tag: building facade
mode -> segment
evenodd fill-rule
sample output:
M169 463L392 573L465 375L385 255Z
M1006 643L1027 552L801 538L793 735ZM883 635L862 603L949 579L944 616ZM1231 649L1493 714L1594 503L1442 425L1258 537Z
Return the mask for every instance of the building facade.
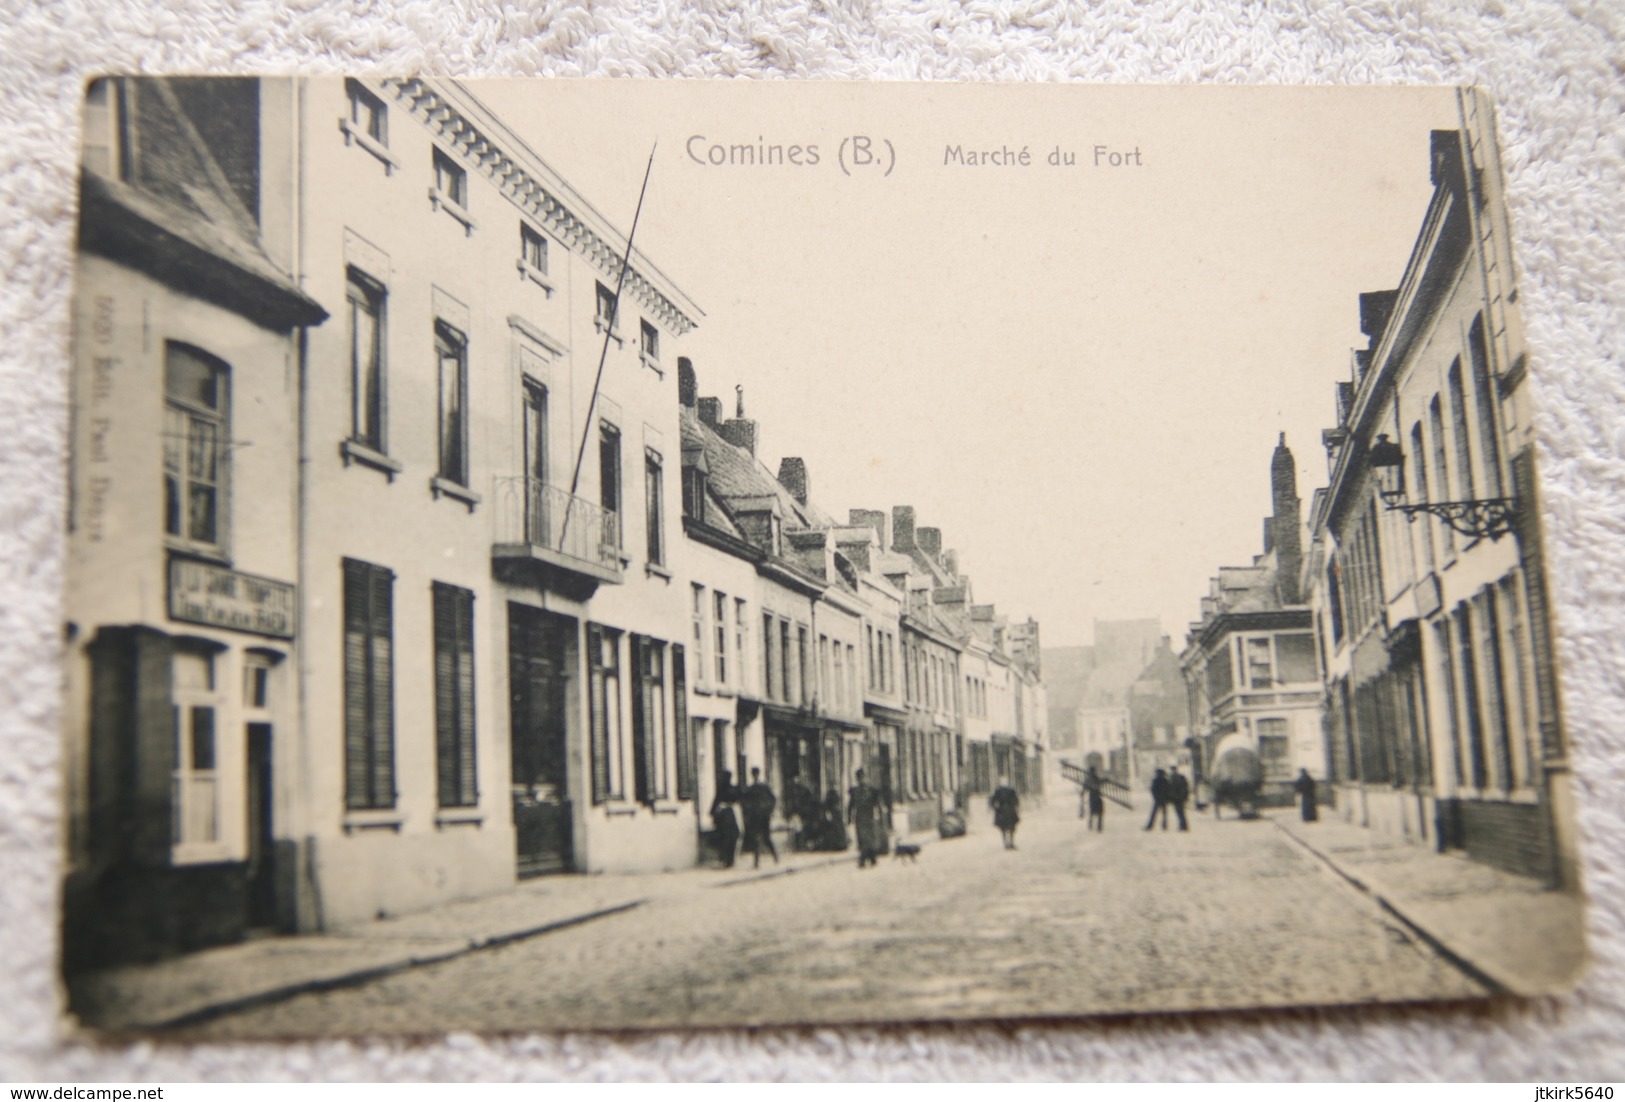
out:
M1480 94L1461 91L1459 130L1433 132L1429 154L1433 193L1399 287L1360 297L1361 321L1369 346L1355 353L1352 379L1338 388L1338 424L1325 433L1332 476L1313 513L1309 598L1327 662L1326 726L1331 766L1348 816L1368 825L1557 884L1575 883L1573 840L1560 826L1569 822L1566 746L1561 726L1544 573L1527 380L1527 353L1515 306L1516 292L1492 117Z

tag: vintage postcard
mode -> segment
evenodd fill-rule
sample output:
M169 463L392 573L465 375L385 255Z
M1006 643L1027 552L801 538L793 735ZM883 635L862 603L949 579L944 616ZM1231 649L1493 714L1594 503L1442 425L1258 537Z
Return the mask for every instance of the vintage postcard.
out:
M1581 890L1542 541L1529 375L1492 105L1475 90L112 77L87 87L73 341L62 960L66 1007L78 1028L226 1037L943 1020L1456 999L1566 991L1583 968Z

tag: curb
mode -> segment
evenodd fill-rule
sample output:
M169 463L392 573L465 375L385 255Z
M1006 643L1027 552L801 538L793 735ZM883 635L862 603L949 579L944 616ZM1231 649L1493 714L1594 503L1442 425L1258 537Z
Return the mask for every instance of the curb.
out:
M398 961L328 977L294 983L210 1005L144 1025L131 1024L108 1032L139 1030L182 1030L237 1013L279 1003L304 994L321 993L358 986L418 967L432 965L487 950L493 949L629 911L644 905L648 901L639 899L629 902L523 929L472 940L457 948L424 956L414 956Z
M1272 817L1271 822L1279 832L1324 864L1351 886L1374 901L1382 910L1392 916L1448 962L1483 987L1492 996L1517 995L1517 990L1504 981L1497 978L1467 957L1450 947L1448 943L1407 914L1383 892L1345 869L1330 857Z
M855 859L855 851L847 851L825 859L790 868L778 868L765 872L754 871L750 874L708 885L711 888L726 888L788 876L803 872L815 871L833 867L848 863ZM922 836L915 844L923 846L946 840L933 833L919 832ZM890 845L895 846L894 840Z

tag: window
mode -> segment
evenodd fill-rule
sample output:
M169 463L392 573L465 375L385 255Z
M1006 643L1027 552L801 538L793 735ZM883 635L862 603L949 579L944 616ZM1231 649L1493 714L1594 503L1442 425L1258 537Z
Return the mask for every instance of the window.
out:
M220 840L216 731L217 700L213 654L183 646L174 653L172 669L172 710L175 744L174 770L172 776L172 842L177 847L213 844Z
M679 800L694 800L697 796L697 778L696 755L698 732L691 727L687 707L686 684L686 657L682 644L672 644L673 731L678 744L676 748L676 795ZM697 720L696 724L703 727L705 720Z
M1429 502L1429 473L1422 425L1419 420L1413 426L1411 432L1411 452L1413 468L1414 501L1420 505ZM1436 555L1433 539L1433 528L1427 515L1422 514L1423 524L1414 526L1421 546L1424 569L1430 572L1436 567Z
M1502 491L1499 463L1499 449L1496 431L1494 384L1490 374L1483 315L1479 314L1475 318L1469 332L1469 348L1475 397L1484 488L1486 497L1499 497Z
M1460 500L1469 500L1475 496L1475 485L1468 428L1468 411L1460 360L1458 357L1452 364L1448 374L1448 381L1452 435L1455 442L1457 482L1460 492Z
M593 804L601 804L608 800L622 798L624 792L619 765L621 721L619 648L620 632L590 622L587 627L587 650L590 742Z
M778 652L781 667L779 684L780 698L786 702L794 702L796 698L793 689L792 666L793 659L791 643L791 630L789 622L780 620L779 625L779 645Z
M646 507L647 562L654 565L663 564L663 528L662 517L663 469L660 454L646 448L645 478Z
M806 627L797 626L797 689L795 703L808 703L814 691L811 687L815 675L810 667L814 656L810 652L808 631Z
M528 381L522 384L522 401L524 464L526 484L527 534L531 543L551 547L550 501L546 491L548 467L547 394L544 387Z
M388 151L387 107L382 100L356 80L350 78L346 83L348 114L340 119L340 128L346 144L358 146L382 162L387 176L396 167L397 161Z
M683 510L684 516L703 524L706 520L705 499L706 473L697 465L685 464L682 471Z
M1258 755L1266 777L1272 780L1291 778L1292 774L1287 720L1280 718L1266 718L1257 721L1256 726L1258 737Z
M443 322L436 322L435 341L438 362L439 424L438 441L439 477L458 486L468 486L467 344L464 335Z
M704 587L696 584L692 586L691 633L697 667L697 682L704 683L707 670L705 642L708 633L705 621L706 600Z
M464 225L466 233L471 234L475 224L469 210L469 191L466 171L448 154L436 147L433 154L434 186L430 192L431 204L444 210Z
M548 272L548 242L546 237L526 223L520 222L520 247L519 268L522 274L545 285Z
M476 782L473 635L474 594L468 590L437 582L432 585L438 801L441 808L472 807L479 803Z
M1283 685L1318 681L1318 672L1315 659L1314 638L1311 634L1278 635L1275 640L1279 670L1279 680Z
M599 332L609 332L619 340L619 335L616 330L617 306L617 294L600 281L596 286L596 299L595 330Z
M762 615L763 633L763 668L762 695L768 699L775 699L779 697L777 680L778 664L775 660L773 650L775 637L775 619L769 612Z
M249 654L244 659L244 683L243 704L246 709L263 711L269 707L270 661L261 655Z
M384 415L384 288L376 281L352 267L348 272L347 295L351 337L352 421L351 439L355 442L380 453L385 452Z
M640 330L640 356L642 364L659 372L659 333L655 326L646 319L642 319Z
M1429 405L1429 426L1433 444L1433 475L1436 481L1437 493L1433 496L1437 501L1452 501L1447 459L1447 446L1444 431L1440 399L1436 394ZM1440 529L1444 552L1448 558L1454 548L1454 530L1447 525L1441 525ZM1432 523L1430 518L1423 523Z
M734 602L735 616L735 659L739 676L739 687L742 691L747 688L746 679L748 648L748 624L746 603L744 599L736 598Z
M727 685L727 657L729 628L728 621L728 601L724 594L717 591L714 595L714 623L716 680L719 685Z
M395 807L393 727L392 594L394 574L384 567L346 558L343 563L344 681L346 788L346 807L351 810L386 809Z
M639 802L650 804L667 796L662 759L666 723L664 685L665 643L648 637L633 634L631 638L636 680L633 693L634 770L635 797Z
M217 550L224 542L222 528L222 499L227 460L228 369L224 363L190 346L172 343L166 344L164 455L166 534L188 545Z
M605 421L600 428L600 503L605 513L604 522L606 526L605 543L616 548L622 547L621 502L621 436L619 430Z

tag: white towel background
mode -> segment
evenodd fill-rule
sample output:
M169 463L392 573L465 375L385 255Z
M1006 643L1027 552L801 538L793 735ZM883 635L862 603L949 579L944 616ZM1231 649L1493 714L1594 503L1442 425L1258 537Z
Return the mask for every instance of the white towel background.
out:
M1625 889L1616 865L1625 848L1625 570L1625 236L1625 6L1614 0L1227 4L1206 0L1068 7L1058 3L881 4L850 0L744 4L473 4L461 1L71 0L53 3L0 0L0 335L0 1062L0 1081L511 1078L1274 1079L1480 1079L1570 1082L1625 1079ZM1482 1006L1208 1015L1014 1025L500 1037L272 1045L66 1044L59 1042L53 965L58 877L58 691L68 297L75 208L76 109L83 77L100 71L329 73L362 69L443 74L1034 81L1348 83L1482 83L1499 103L1541 431L1545 501L1589 894L1593 969L1569 998Z

